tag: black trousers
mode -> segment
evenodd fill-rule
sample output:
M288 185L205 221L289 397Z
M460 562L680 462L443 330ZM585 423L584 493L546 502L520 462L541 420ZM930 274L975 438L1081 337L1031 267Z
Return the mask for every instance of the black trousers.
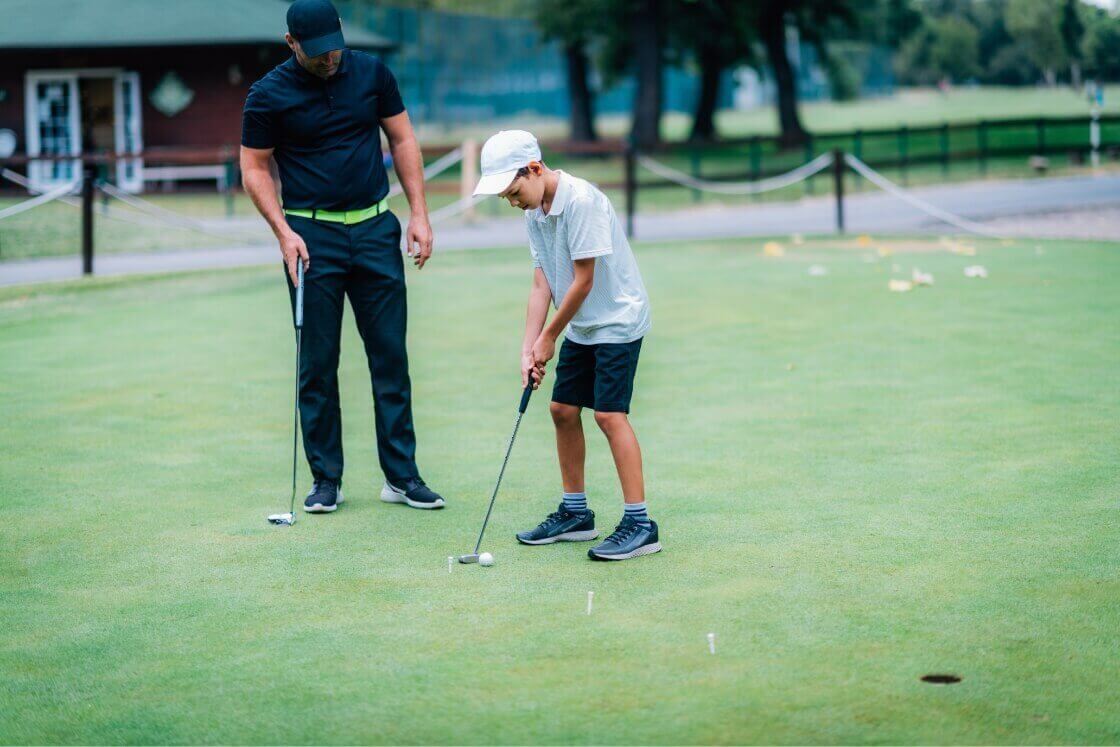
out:
M380 465L385 477L394 484L419 475L415 462L415 438L411 408L411 393L406 346L407 307L403 257L400 250L401 226L396 216L389 212L350 226L288 215L289 226L305 240L311 264L305 276L299 405L305 453L314 478L341 482L343 471L342 427L337 376L344 297L348 295L367 357L375 409L375 425ZM289 290L294 312L295 291L289 280Z

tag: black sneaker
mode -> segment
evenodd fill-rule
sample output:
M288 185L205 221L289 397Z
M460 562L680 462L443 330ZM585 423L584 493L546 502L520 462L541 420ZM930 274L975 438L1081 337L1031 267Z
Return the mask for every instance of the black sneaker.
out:
M589 541L597 538L600 534L595 528L594 513L590 510L585 513L577 514L570 512L562 504L534 529L517 533L516 538L520 543L530 545L541 545L564 541Z
M333 513L344 500L343 494L340 486L332 480L323 480L316 480L311 490L307 495L304 502L304 511L310 513Z
M622 560L658 552L662 549L658 539L658 525L651 520L649 529L645 527L633 518L624 517L613 533L602 543L588 550L589 557L594 560Z
M402 503L414 508L423 509L439 509L445 506L444 499L425 485L421 478L411 478L398 485L394 485L387 481L385 482L380 495L381 501L389 503Z

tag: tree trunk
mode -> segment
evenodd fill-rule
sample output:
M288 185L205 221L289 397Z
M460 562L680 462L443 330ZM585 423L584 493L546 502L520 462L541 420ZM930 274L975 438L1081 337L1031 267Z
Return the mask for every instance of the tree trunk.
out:
M775 1L770 3L761 15L759 32L774 76L778 99L778 111L782 145L791 147L804 144L808 136L800 122L797 107L797 98L796 82L786 49L785 2Z
M662 24L660 0L646 0L640 4L640 9L631 17L634 51L637 67L637 83L634 104L631 137L633 144L640 149L648 149L656 146L660 141L660 119L662 107Z
M594 122L594 102L588 79L589 64L584 46L580 43L569 42L565 46L570 107L570 139L576 142L589 142L597 140Z
M724 65L719 55L712 49L705 47L700 50L698 57L700 68L700 91L694 115L693 124L689 139L693 141L712 141L716 136L714 117L718 100L720 80Z

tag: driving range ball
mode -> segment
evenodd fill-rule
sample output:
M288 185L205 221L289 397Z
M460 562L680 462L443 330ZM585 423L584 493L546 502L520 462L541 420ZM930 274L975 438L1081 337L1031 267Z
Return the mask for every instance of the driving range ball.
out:
M494 560L492 554L488 552L484 552L479 555L479 564L483 566L489 566L493 565Z

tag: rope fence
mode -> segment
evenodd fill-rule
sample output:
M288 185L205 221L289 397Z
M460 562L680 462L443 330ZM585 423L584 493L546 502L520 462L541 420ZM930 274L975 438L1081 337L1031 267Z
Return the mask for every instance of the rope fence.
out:
M825 153L786 173L760 180L739 182L719 182L701 179L674 169L646 155L638 155L637 160L638 164L653 173L667 180L691 189L727 195L752 195L782 189L799 183L827 168L833 164L833 152Z
M1004 238L978 223L949 212L927 202L911 194L906 190L888 179L851 154L845 154L844 159L847 165L870 182L886 192L935 218L968 232L992 238Z
M429 181L457 164L463 160L463 151L462 147L458 147L440 157L424 168L423 173L425 182ZM387 195L387 199L403 194L403 187L398 181L390 186L391 187Z
M123 190L109 182L96 179L91 164L85 164L80 181L63 184L48 190L35 187L28 178L8 168L0 168L0 177L26 189L33 197L0 210L0 220L13 217L55 201L80 209L83 268L88 275L92 273L93 251L93 220L95 214L150 229L182 229L222 239L242 246L265 245L271 242L266 231L254 231L242 222L232 226L230 218L205 220L171 210ZM788 188L808 180L831 167L833 175L837 233L844 233L844 174L848 168L886 193L929 216L961 231L997 239L1003 236L979 222L951 212L917 196L874 169L856 155L838 149L821 154L782 174L749 181L720 181L705 179L680 171L644 153L626 150L626 222L628 234L632 236L635 208L634 193L639 185L634 170L639 167L674 185L691 190L723 195L755 195ZM425 182L460 164L466 172L473 168L474 155L465 144L442 155L424 169ZM472 211L484 198L464 193L459 199L432 212L429 218L433 226ZM401 186L394 183L389 192L390 198L403 193ZM97 208L94 194L99 191L107 197ZM125 208L109 204L109 199Z
M167 209L123 191L108 182L98 182L95 187L110 197L151 216L158 222L168 226L190 230L216 237L246 241L250 243L263 243L261 233L246 233L237 229L215 228L200 220Z
M52 190L41 193L37 196L11 206L0 211L0 220L14 216L61 198L75 191L79 185L78 181L61 185Z

